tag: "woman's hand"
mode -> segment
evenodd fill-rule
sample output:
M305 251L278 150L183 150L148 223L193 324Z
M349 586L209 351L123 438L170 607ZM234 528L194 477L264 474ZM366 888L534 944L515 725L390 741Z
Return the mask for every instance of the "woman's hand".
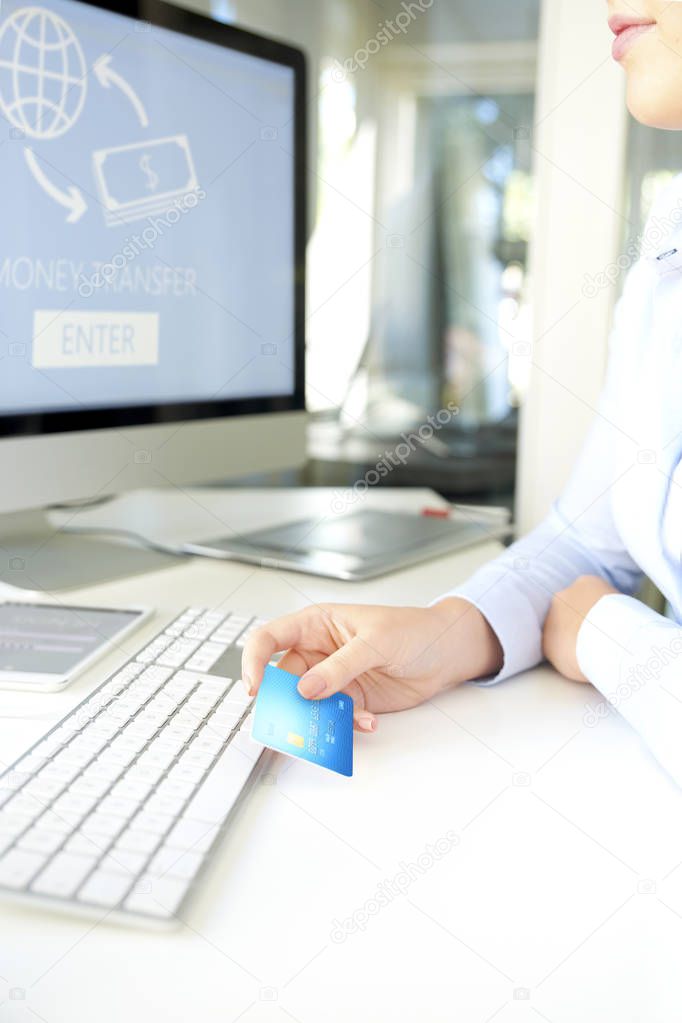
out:
M321 699L342 690L353 698L355 726L371 733L376 727L376 714L409 708L460 682L497 672L502 660L500 645L483 615L467 601L452 596L427 609L335 604L316 605L276 620L254 632L245 645L243 657L243 681L252 694L257 691L266 665L277 651L287 650L278 666L301 677L298 691L308 699Z
M577 681L588 682L577 663L577 641L579 629L588 613L601 597L618 592L601 578L594 576L582 576L567 588L555 594L543 630L543 654L559 672L568 678Z

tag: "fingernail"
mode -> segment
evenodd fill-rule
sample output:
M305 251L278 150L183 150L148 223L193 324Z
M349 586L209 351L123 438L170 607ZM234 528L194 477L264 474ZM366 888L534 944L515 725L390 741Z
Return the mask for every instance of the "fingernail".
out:
M326 688L326 681L319 676L312 674L310 675L304 675L299 681L298 690L301 695L308 699L313 699L322 695Z
M358 724L361 729L370 732L376 730L377 724L376 718L371 713L361 712L357 714L356 719Z
M251 679L248 673L242 671L242 682L249 696L253 696L253 689Z

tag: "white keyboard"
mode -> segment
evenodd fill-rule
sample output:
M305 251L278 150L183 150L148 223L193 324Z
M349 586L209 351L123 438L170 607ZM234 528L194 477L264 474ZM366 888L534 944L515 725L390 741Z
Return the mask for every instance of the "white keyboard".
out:
M177 618L0 776L0 894L68 909L150 923L173 920L210 855L229 814L252 775L264 747L250 739L250 700L240 680L241 648L249 632L263 621L234 613L189 608Z

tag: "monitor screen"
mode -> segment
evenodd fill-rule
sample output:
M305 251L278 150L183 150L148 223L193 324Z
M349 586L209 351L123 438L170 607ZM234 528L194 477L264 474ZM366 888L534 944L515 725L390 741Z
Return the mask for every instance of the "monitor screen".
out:
M236 402L293 395L296 385L296 144L296 72L285 60L256 54L258 44L229 42L243 34L216 24L219 41L211 41L212 21L185 12L153 18L184 30L131 18L107 8L71 0L49 0L36 6L4 0L0 16L0 110L5 138L0 146L0 355L0 419L37 416L44 425L57 412L62 429L99 424L62 414L127 408L129 422L154 420L151 410L167 409L166 419L229 409ZM135 419L135 407L147 409L146 417ZM172 11L164 4L152 4L152 11ZM199 26L199 36L186 33L185 27Z

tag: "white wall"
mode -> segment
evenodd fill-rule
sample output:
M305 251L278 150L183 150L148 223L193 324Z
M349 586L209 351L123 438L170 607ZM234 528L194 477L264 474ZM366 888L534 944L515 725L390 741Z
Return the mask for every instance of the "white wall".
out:
M612 292L606 289L590 299L583 294L584 275L602 271L617 255L624 224L624 149L626 122L623 74L610 58L611 35L605 23L605 3L594 0L544 0L542 17L538 101L534 139L538 194L537 223L532 254L534 338L529 394L521 416L520 463L517 491L517 518L521 532L538 523L561 491L592 420L601 385L612 309Z

